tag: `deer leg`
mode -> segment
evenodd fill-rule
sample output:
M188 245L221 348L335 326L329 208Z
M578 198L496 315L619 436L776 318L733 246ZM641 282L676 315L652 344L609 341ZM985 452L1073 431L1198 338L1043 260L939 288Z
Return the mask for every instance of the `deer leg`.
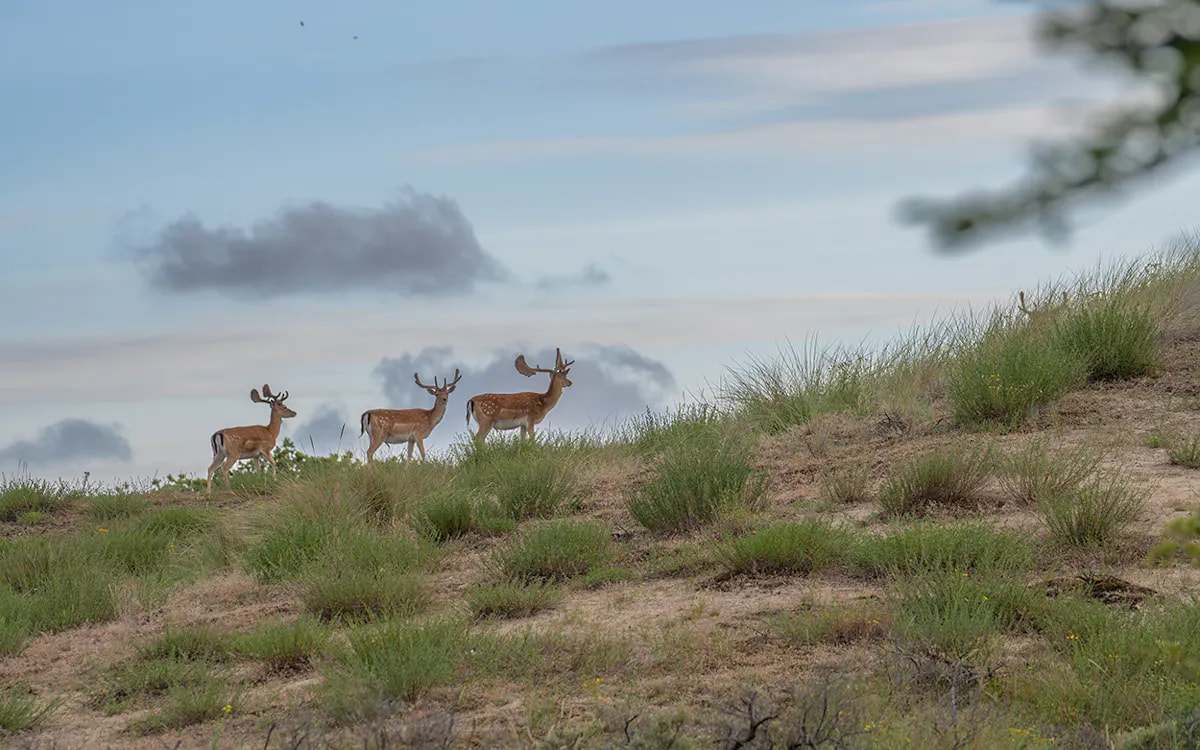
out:
M407 443L407 458L410 462L413 456L413 452L415 444L414 440L410 439Z
M478 421L478 429L476 435L476 440L482 442L491 430L492 424L488 419L483 421Z
M373 457L375 453L382 444L383 442L382 435L377 436L374 432L371 436L369 447L367 454L367 463L369 464L373 463Z
M224 461L225 457L222 453L217 453L214 458L207 471L207 494L211 497L212 479L214 474L218 468Z
M276 462L273 456L273 451L269 451L264 454L268 462L271 466L272 470L273 478L277 478L277 469Z
M534 421L530 418L527 423L527 435L529 438L534 439L535 437ZM526 428L523 427L522 429L523 435L526 431Z
M227 454L224 461L222 469L225 482L227 488L231 487L230 480L230 471L237 461L237 458L235 454Z
M257 454L254 459L255 463L255 470L257 474L262 472L262 454Z
M423 439L418 438L416 442L417 446L419 450L422 461L426 460L425 459L425 450L423 444Z

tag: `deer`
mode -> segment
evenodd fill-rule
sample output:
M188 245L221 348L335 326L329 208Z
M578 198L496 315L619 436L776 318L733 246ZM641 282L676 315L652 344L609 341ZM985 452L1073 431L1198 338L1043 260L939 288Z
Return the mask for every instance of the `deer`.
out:
M210 439L213 455L213 460L207 471L207 493L211 496L213 475L218 467L222 467L226 486L230 483L229 474L232 467L240 460L254 459L256 470L261 470L261 461L264 457L271 466L273 477L277 477L277 468L273 453L283 419L297 416L296 412L284 404L289 395L287 391L277 394L273 393L268 385L263 384L261 397L257 389L251 389L251 400L255 403L265 403L269 405L271 414L268 424L227 428L214 432Z
M414 444L419 450L421 459L426 459L423 441L442 420L447 406L449 394L453 392L462 376L456 367L454 381L444 380L440 386L435 375L433 386L421 382L418 373L414 373L414 382L436 398L433 407L429 409L416 408L399 410L377 409L366 411L361 416L361 433L370 435L370 442L367 454L367 464L372 463L374 454L383 443L396 444L408 442L408 459L412 460Z
M1018 310L1024 314L1030 323L1036 323L1051 319L1068 304L1068 295L1066 291L1062 291L1062 298L1060 304L1049 303L1040 307L1036 307L1032 308L1027 305L1024 291L1020 291L1018 296L1019 300Z
M468 401L466 419L469 428L472 415L478 424L476 440L481 442L492 429L505 430L520 428L524 437L534 437L534 429L558 402L565 387L570 387L572 383L568 376L570 366L574 364L574 360L563 362L560 348L556 350L556 364L553 369L528 366L523 353L515 359L516 371L529 378L540 372L550 374L550 383L547 392L493 393L477 395Z

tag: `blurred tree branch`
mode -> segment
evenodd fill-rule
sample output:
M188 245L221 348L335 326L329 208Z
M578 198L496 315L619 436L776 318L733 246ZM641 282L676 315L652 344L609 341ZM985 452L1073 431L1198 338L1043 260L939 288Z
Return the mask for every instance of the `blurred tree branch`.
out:
M937 249L945 253L960 253L1002 233L1038 228L1051 240L1062 240L1070 231L1065 212L1079 198L1111 195L1181 161L1200 147L1200 0L1092 0L1061 10L1046 10L1039 23L1038 38L1048 49L1074 51L1091 61L1115 63L1152 88L1151 101L1130 101L1103 115L1089 130L1072 139L1035 147L1027 177L1004 190L967 192L950 199L910 198L900 205L903 221L928 226Z

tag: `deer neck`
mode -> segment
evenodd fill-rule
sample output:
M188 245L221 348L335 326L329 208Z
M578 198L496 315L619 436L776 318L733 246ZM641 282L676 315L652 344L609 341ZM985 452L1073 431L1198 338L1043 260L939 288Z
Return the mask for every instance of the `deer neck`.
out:
M273 440L277 440L279 434L281 429L283 415L272 408L270 419L267 426L267 430Z
M433 408L429 410L430 428L436 427L442 419L446 410L448 404L448 400L436 399Z
M547 412L553 408L557 403L561 396L563 391L563 385L559 379L552 377L549 387L546 393L542 395L542 406L544 411Z

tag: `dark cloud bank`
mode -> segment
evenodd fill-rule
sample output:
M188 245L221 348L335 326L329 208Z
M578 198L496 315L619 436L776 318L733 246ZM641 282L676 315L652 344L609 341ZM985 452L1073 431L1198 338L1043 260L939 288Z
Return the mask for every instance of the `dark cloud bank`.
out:
M303 451L321 455L353 449L359 437L359 429L356 419L351 419L343 407L330 403L324 403L315 410L310 418L306 419L291 431L291 438Z
M556 428L570 430L607 425L661 403L675 387L675 378L663 364L626 347L587 346L564 351L564 358L575 359L570 376L574 384L547 418ZM543 374L528 379L515 371L514 358L522 352L532 366L552 367L555 359L554 348L497 350L490 361L482 365L463 364L449 347L437 347L382 360L374 373L383 380L383 392L393 408L429 407L433 399L413 384L413 373L418 371L426 382L435 376L452 377L456 367L462 371L463 378L451 400L446 418L458 432L464 428L465 404L472 395L489 392L545 391L549 377Z
M23 462L31 464L44 464L76 460L110 460L129 461L133 458L130 444L120 433L119 427L112 425L104 425L81 419L67 418L41 429L35 438L28 440L17 440L0 450L0 464Z
M470 291L479 283L506 279L508 271L479 245L473 227L453 200L409 190L402 199L375 209L351 209L320 202L286 209L246 230L230 227L209 228L190 215L165 226L153 243L134 251L151 285L169 291L216 290L240 296L280 296L297 293L373 289L413 295L441 295Z

